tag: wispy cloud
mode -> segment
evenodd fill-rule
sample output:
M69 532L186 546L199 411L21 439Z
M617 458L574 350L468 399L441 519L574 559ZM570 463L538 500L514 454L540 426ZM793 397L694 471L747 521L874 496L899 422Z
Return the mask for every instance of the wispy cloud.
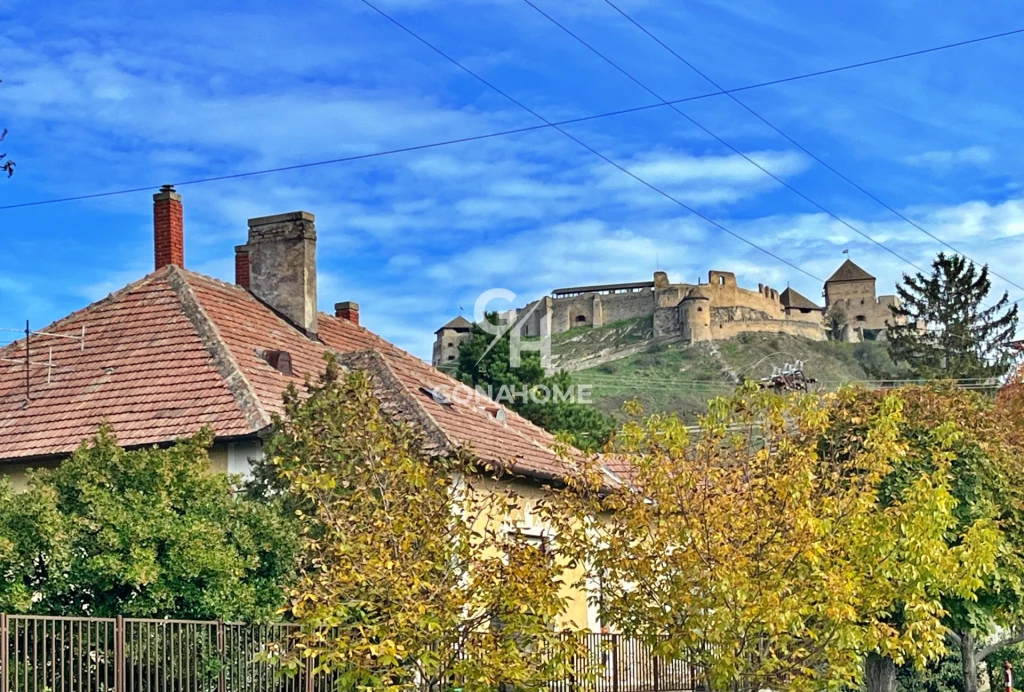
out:
M904 160L908 165L929 168L948 169L954 166L964 165L973 166L982 166L991 162L995 155L990 148L982 146L972 146L954 150L941 150L929 151L904 157Z

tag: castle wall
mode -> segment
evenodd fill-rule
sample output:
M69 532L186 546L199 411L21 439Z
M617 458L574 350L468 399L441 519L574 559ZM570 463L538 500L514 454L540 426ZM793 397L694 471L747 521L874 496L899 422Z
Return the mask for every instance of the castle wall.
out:
M781 333L799 336L816 341L824 341L826 337L822 326L811 322L784 320L745 320L743 321L732 321L712 322L711 329L711 338L717 341L731 338L745 332L756 332Z
M557 334L578 326L600 326L604 324L601 318L601 303L598 294L591 293L570 297L553 299L551 305L552 333ZM595 320L595 298L597 305Z
M655 299L656 308L676 308L694 286L690 284L672 284L663 288L656 290Z
M855 331L869 330L882 330L886 328L886 323L894 320L889 306L896 304L896 297L889 295L876 298L872 296L840 299L832 303L842 309L846 316L847 324Z
M471 336L470 332L460 332L453 329L442 329L433 343L432 363L435 366L456 362L459 354L459 348L460 344Z
M655 310L653 318L653 332L656 337L669 337L682 335L682 325L680 322L678 308L674 306L672 307L659 307Z
M600 295L603 321L605 325L622 320L633 319L651 316L654 311L654 294L653 289L645 289L637 291Z
M839 281L827 283L825 287L825 296L826 308L837 302L846 301L856 304L866 304L875 302L876 288L874 279L865 279L858 281Z
M773 319L785 319L785 312L780 300L778 291L769 287L759 286L759 292L741 288L733 282L704 284L702 288L711 300L712 308L724 306L742 308L759 312L769 316ZM723 274L723 272L712 272L711 277Z

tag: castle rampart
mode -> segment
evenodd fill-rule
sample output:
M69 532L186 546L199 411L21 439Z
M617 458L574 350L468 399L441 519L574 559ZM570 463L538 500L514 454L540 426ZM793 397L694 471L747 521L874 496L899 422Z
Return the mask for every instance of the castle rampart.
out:
M788 287L784 292L759 283L757 290L741 288L733 272L711 270L706 284L671 283L666 272L654 272L653 281L561 288L515 312L524 335L530 337L561 333L577 327L600 327L624 320L651 317L655 338L697 342L730 338L744 332L773 332L791 334L818 341L826 339L825 309ZM875 296L875 278L847 260L825 284L826 306L841 306L847 318L842 330L844 340L857 341L867 338L884 338L885 325L893 319L889 307L898 303L896 296ZM438 336L444 342L435 347L435 358L450 358L452 339L457 342L461 335L448 330Z

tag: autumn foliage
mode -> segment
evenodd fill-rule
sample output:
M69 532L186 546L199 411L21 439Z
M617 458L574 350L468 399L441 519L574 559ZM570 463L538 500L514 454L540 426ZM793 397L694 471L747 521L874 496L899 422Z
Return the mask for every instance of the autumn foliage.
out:
M286 662L293 669L313 659L317 672L337 677L341 689L428 689L498 690L500 685L531 689L567 675L569 660L578 650L578 640L560 635L554 628L566 606L560 591L563 568L552 553L520 533L507 518L514 514L520 499L490 471L477 466L469 455L429 456L414 431L385 412L366 374L342 373L332 359L323 377L302 393L291 391L271 451L302 526L303 564L290 601L290 613L304 628ZM476 486L477 482L493 484L487 492Z
M623 428L616 452L632 461L633 474L611 487L597 466L590 467L551 500L550 520L557 525L562 550L589 565L590 579L601 579L603 616L607 625L657 641L663 656L686 659L705 670L709 689L837 689L863 680L865 656L921 663L945 651L944 598L970 600L993 569L999 544L999 526L986 515L968 523L959 522L950 472L956 446L964 431L947 419L908 438L907 402L899 392L882 395L853 389L826 396L783 397L749 390L713 402L695 434L673 417L654 416ZM889 483L893 473L915 458L928 459L897 483Z

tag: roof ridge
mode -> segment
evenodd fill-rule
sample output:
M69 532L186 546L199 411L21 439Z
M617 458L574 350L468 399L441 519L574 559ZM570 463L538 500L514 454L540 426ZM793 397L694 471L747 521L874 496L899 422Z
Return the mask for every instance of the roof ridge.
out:
M850 259L846 259L834 273L827 279L825 283L845 281L856 281L874 279L876 278Z
M433 433L433 440L444 454L450 453L460 446L451 439L430 412L414 397L409 394L406 388L400 381L387 361L380 353L370 348L358 351L338 354L339 362L352 369L367 371L372 375L384 380L389 392L401 399L404 404L418 413L419 422L427 424ZM366 360L373 361L373 367L367 368L365 364Z
M69 314L46 325L37 331L54 331L62 324L79 318L103 306L121 299L124 296L159 278L159 274L168 272L166 267L154 271L139 279ZM20 338L7 344L0 346L0 353L21 343Z
M255 391L221 336L216 324L210 319L194 292L189 282L190 275L196 273L171 265L167 273L167 283L180 300L185 317L192 323L200 340L211 356L214 368L223 379L229 391L255 433L270 425L271 419Z

